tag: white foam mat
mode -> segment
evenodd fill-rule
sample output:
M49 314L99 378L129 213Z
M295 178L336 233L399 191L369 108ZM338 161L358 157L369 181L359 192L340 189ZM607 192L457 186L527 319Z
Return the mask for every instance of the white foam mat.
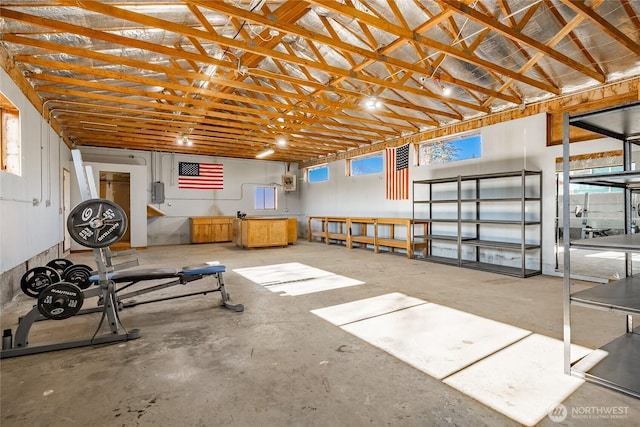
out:
M524 425L532 426L538 423L582 384L584 380L563 373L563 342L555 339L537 334L532 334L524 339L445 379L445 383L455 388ZM572 362L581 358L592 351L584 347L572 346L571 353L575 358Z
M335 274L331 272L312 267L299 263L286 263L281 264L253 267L248 268L234 269L233 271L258 284L273 292L280 293L284 296L295 296L364 284L364 282Z
M299 263L284 263L280 264L245 268L235 269L233 271L258 284L265 286L281 283L291 282L323 277L333 275L333 273L312 267Z
M381 315L425 303L423 300L395 292L378 296L313 310L311 310L312 313L335 325L340 326L349 323Z
M364 282L338 275L331 275L325 277L315 278L288 283L283 283L266 286L266 288L273 292L281 292L283 296L292 296L308 294L318 292L364 284Z
M432 303L426 303L383 315L343 325L341 328L382 349L420 370L436 378L441 379L529 335L530 331Z

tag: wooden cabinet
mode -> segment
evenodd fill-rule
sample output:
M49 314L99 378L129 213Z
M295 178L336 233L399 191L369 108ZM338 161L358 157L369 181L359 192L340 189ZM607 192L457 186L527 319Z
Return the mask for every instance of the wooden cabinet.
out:
M288 244L292 244L296 243L297 239L297 234L298 230L297 219L295 218L288 218L287 223L287 238Z
M234 229L234 241L237 246L244 248L252 248L281 246L283 247L288 245L288 227L289 219L285 218L247 218L243 219L234 219L233 227Z
M218 216L214 217L190 217L190 223L191 243L204 243L227 242L232 240L232 222L234 217L228 216Z

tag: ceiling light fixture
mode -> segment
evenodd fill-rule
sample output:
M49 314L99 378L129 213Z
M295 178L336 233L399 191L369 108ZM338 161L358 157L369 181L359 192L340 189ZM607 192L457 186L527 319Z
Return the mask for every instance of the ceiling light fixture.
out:
M274 153L274 150L271 148L269 148L257 154L255 157L259 159L270 155Z
M282 134L279 134L275 136L275 141L278 146L282 147L286 146L288 139L286 135Z
M114 133L118 132L118 131L114 129L110 129L98 128L88 127L82 126L82 129L87 130L103 132L107 132Z
M178 137L176 141L178 145L182 145L185 144L192 147L193 143L186 135L182 135Z
M103 123L99 122L89 121L80 121L81 124L86 124L103 126L112 127L116 127L119 125L115 124Z
M372 111L379 109L382 107L382 102L378 99L375 97L368 97L364 102L364 106L367 110Z
M434 79L435 83L439 86L442 91L443 95L447 97L451 95L451 88L443 85L440 79L437 75Z

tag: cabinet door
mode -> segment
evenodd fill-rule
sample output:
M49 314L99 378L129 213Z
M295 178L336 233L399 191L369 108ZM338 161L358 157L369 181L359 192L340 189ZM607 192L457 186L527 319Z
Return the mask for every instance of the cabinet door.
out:
M280 221L269 221L268 230L268 244L275 246L285 246L288 244L287 231L287 219Z
M211 220L208 218L190 218L191 226L191 243L205 243L210 241L211 231Z
M281 220L247 220L246 227L247 225L246 247L287 246L287 219Z
M295 218L288 218L287 223L287 239L289 244L295 243L297 240L297 219Z
M231 241L232 232L231 228L231 224L229 221L221 222L215 221L211 226L211 242L224 242Z

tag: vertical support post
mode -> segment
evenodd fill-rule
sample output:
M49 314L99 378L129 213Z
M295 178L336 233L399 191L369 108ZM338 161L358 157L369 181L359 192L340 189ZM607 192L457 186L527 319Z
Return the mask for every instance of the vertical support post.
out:
M634 233L633 224L632 191L629 187L625 187L624 192L624 225L625 233L630 234ZM628 171L632 170L632 165L633 161L632 156L632 147L630 139L626 138L623 142L623 156L624 170ZM633 276L632 254L629 252L625 252L625 277ZM633 333L633 317L630 315L626 315L626 333Z
M462 232L461 209L462 205L461 200L462 185L461 176L458 176L457 179L457 265L459 268L462 264ZM477 255L477 249L476 252Z
M540 246L539 253L539 271L542 272L543 254L543 239L542 216L544 211L543 200L543 186L542 171L538 175L538 194L537 194L540 199L538 206L539 206L539 217L540 224L538 227L539 229L538 242ZM556 204L556 210L557 208L557 202ZM557 227L557 221L556 224Z
M521 273L520 276L522 277L526 277L526 253L525 249L526 245L526 200L526 194L527 176L526 169L521 170L521 183L520 206L520 217L521 221L520 228L521 233L520 240Z
M563 211L563 268L564 272L563 277L563 331L564 353L564 361L563 365L565 374L571 375L571 331L570 308L570 296L571 292L570 283L570 217L569 213L570 207L570 184L569 180L570 176L570 141L569 136L570 122L568 113L563 113L563 170L563 195L562 199Z
M80 192L81 198L83 201L91 199L90 189L87 174L84 168L80 151L74 148L71 152L73 160Z

